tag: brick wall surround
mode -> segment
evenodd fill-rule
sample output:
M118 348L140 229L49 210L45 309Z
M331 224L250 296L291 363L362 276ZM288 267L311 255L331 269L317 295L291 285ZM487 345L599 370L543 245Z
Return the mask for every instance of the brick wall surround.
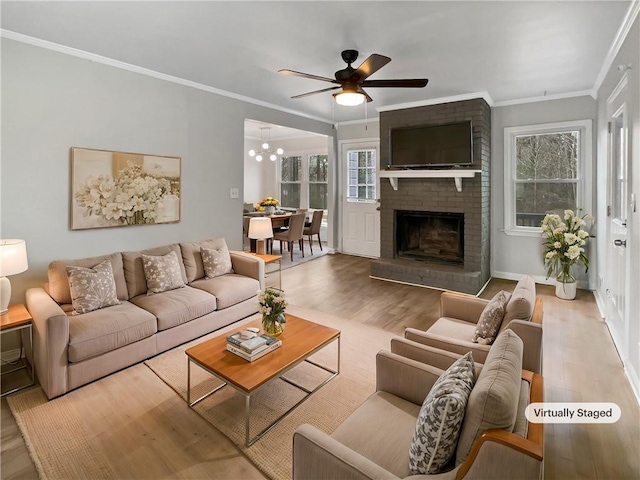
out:
M490 176L491 150L491 108L482 98L436 105L384 112L380 113L380 165L387 165L389 152L389 129L398 127L450 123L471 120L473 129L474 161L470 168L483 171L472 178L464 178L462 182L462 192L457 191L452 178L434 178L398 179L398 191L393 190L387 178L380 179L380 211L381 245L380 258L371 263L371 276L476 294L490 278ZM464 266L446 265L403 258L395 258L395 210L407 210L463 213L465 217Z

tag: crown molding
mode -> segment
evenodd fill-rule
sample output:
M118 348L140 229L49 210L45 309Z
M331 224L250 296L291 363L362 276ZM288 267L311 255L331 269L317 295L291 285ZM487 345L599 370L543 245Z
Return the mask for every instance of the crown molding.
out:
M632 2L611 46L608 51L595 82L593 89L597 92L601 86L623 44L632 26L640 11L640 0L632 0Z
M555 100L585 96L590 96L594 99L597 99L597 91L592 89L590 90L577 91L541 96L510 100L497 102L492 106L496 107L500 107L546 101Z
M348 121L338 122L334 125L337 126L343 126L359 124L364 124L374 122L379 122L379 116L375 116L377 117L371 117L367 119L360 119Z
M275 110L328 124L333 124L331 120L284 107L202 84L149 69L74 48L11 31L4 29L0 29L0 37L69 55L109 66L192 88Z
M468 100L482 98L492 107L494 103L491 97L487 91L480 92L476 92L465 94L435 98L413 102L409 102L400 104L390 105L379 107L375 110L381 112L426 106L427 106L445 103Z

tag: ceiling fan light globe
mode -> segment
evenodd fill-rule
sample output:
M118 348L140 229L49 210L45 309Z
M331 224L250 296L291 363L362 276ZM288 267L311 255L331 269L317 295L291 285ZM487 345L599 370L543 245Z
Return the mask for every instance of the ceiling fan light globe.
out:
M343 92L335 95L336 103L343 106L356 106L362 104L366 98L363 94L356 92Z
M271 154L269 158L270 158L271 161L275 161L277 158L278 157L274 154Z
M282 155L284 152L285 151L281 148L278 148L276 151L276 152L278 155Z
M262 155L257 155L256 158L257 161L260 162L264 159L263 158Z
M254 157L256 154L255 150L251 149L248 153L250 157Z

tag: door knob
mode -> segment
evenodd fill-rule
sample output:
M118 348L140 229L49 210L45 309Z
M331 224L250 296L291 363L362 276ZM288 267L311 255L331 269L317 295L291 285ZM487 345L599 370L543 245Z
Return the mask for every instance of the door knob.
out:
M617 246L622 246L626 248L626 240L616 239L615 241L614 239L614 244Z

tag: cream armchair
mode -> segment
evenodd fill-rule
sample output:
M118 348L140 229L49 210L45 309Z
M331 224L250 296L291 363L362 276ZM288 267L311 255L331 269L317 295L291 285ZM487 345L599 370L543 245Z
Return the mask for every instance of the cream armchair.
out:
M409 449L422 403L437 379L460 355L420 345L405 339L393 340L391 347L398 353L381 351L376 358L376 391L330 435L323 432L310 425L301 425L293 435L293 476L295 480L318 479L427 479L540 479L543 466L543 424L528 424L523 411L529 403L542 401L542 376L521 370L522 341L513 332L507 331L496 340L501 346L490 353L484 366L476 365L477 380L468 401L455 456L442 474L411 476L409 469ZM515 418L513 428L494 428L495 421L506 417ZM504 385L510 385L510 396L505 393Z
M444 291L441 295L441 317L426 331L408 327L404 334L405 338L425 345L461 354L471 351L476 362L484 362L492 345L483 345L472 341L478 320L489 301L470 295ZM535 282L531 277L525 276L516 285L506 306L505 312L499 332L510 328L524 341L523 368L536 373L542 373L542 337L543 303L541 298L536 298Z

